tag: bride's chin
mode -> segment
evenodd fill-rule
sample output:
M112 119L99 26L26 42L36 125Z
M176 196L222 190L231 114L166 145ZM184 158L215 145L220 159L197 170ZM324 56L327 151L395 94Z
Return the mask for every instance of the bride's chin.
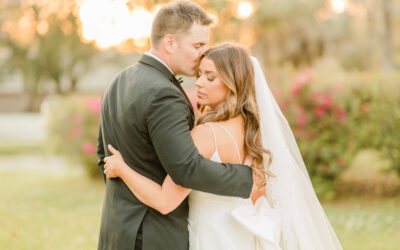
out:
M207 106L207 103L203 102L199 100L198 100L197 104L201 106Z

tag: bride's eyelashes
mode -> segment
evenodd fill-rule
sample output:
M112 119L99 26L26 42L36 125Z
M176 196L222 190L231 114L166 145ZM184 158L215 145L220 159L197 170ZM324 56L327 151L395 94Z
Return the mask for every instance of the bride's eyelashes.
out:
M215 77L207 77L207 80L212 82L213 81L215 80ZM196 79L199 79L201 76L201 74L199 73L196 74Z

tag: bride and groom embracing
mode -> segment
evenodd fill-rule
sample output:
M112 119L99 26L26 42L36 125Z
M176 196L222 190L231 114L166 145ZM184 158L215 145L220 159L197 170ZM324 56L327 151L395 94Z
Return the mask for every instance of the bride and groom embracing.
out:
M138 63L122 71L104 93L102 99L97 154L106 185L106 192L102 212L98 249L129 250L137 249L152 250L236 250L275 249L300 250L342 249L340 244L315 194L303 161L289 126L270 91L258 61L244 47L230 43L225 43L206 50L209 37L209 26L213 21L202 8L190 1L179 1L164 6L154 18L151 34L151 50L140 58ZM196 76L198 103L200 114L196 121L190 101L176 78L177 74Z

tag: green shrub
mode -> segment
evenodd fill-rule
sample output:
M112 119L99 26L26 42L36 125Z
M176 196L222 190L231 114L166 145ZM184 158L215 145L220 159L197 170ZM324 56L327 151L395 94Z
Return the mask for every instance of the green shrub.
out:
M332 185L333 185L338 175L348 166L352 156L352 141L349 140L348 113L343 102L341 102L340 96L344 90L340 85L335 88L332 87L324 89L315 88L314 75L313 70L309 69L297 76L290 90L280 96L280 104L291 126L311 178L316 188L318 194L327 198L332 198L334 194Z
M357 138L357 148L361 149L370 148L378 150L390 163L389 171L394 171L400 176L400 81L400 74L396 73L378 73L372 74L366 73L361 81L354 83L346 98L349 99L348 105L352 115L351 126L354 127L354 134Z
M97 166L97 158L96 149L100 107L100 98L96 97L68 96L69 97L58 98L53 100L49 103L48 116L48 143L51 151L66 157L71 164L82 164L86 169L89 176L94 177L100 177L100 172Z
M391 162L389 170L395 171L400 175L400 122L400 74L396 73L338 72L338 76L331 76L325 72L316 72L312 69L307 69L297 74L289 71L278 71L270 77L270 83L287 118L291 126L303 157L316 190L321 197L328 199L334 197L338 178L343 171L350 166L356 154L363 149L373 148L377 150ZM282 76L282 72L288 76Z

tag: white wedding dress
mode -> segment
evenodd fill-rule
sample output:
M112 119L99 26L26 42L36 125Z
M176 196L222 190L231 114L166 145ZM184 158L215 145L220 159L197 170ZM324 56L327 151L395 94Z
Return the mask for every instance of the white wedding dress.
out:
M265 240L274 238L274 223L269 217L257 210L257 206L262 202L267 202L261 198L254 207L252 203L251 199L246 199L234 197L221 196L194 190L189 194L189 212L188 221L190 250L233 250L280 249L277 245L271 244ZM225 129L222 125L214 123L204 124L210 127L214 135L215 143L215 151L210 159L216 162L222 163L218 150L217 141L213 126L215 125L224 129L231 138L239 155L240 162L240 154L236 143L229 131Z

